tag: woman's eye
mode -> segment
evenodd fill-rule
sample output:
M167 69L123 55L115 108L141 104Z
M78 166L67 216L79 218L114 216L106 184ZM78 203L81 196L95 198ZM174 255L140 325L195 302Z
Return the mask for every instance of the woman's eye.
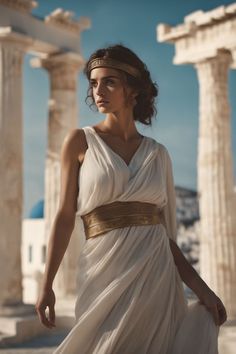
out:
M104 84L107 85L114 85L115 83L115 81L111 79L106 79L108 80L104 81ZM95 88L97 86L97 82L90 82L90 86L91 88Z
M111 79L109 79L105 82L109 84L114 84L115 82Z

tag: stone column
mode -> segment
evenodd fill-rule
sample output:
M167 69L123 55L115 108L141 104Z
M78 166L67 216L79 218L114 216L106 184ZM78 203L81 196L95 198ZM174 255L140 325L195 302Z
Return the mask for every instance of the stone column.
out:
M21 259L21 238L22 222L23 200L23 162L22 131L22 64L27 40L23 43L18 43L14 42L14 35L9 35L9 39L0 31L0 134L0 270L0 314L7 314L7 307L13 305L22 304L22 282Z
M67 133L72 129L77 128L77 79L78 71L83 67L83 62L82 57L76 54L69 53L67 54L59 54L51 56L46 59L35 59L31 62L34 67L42 67L48 71L50 80L49 118L48 121L48 144L46 158L45 183L45 220L46 224L45 237L47 242L56 213L58 209L59 202L60 182L60 154L63 141ZM75 293L74 280L69 276L71 266L74 267L74 277L76 272L76 261L73 252L76 252L78 239L76 237L72 237L70 244L58 272L54 283L57 296L63 296Z
M203 60L195 64L198 76L200 89L200 114L199 131L198 154L198 189L200 198L199 203L201 223L201 242L200 263L202 277L224 302L228 311L229 318L236 317L236 303L235 299L236 289L236 230L233 229L233 215L235 211L233 207L233 164L231 142L230 109L228 98L228 71L231 60L231 53L222 50L217 52L217 56Z

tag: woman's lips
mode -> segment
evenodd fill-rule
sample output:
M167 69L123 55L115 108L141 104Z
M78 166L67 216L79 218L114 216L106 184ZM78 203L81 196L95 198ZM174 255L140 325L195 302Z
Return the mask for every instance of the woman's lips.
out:
M100 105L105 105L109 103L109 101L101 101L96 104Z

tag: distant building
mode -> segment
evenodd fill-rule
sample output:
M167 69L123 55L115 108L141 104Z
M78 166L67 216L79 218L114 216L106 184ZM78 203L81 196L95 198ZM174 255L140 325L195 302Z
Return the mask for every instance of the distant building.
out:
M178 226L178 236L177 241L178 245L181 249L185 257L195 269L199 272L199 254L200 250L199 243L199 211L198 196L196 191L177 186L175 187L176 195L176 210ZM188 297L195 297L192 291L184 285L185 291Z
M199 220L199 210L198 203L197 192L193 190L184 188L182 187L177 186L175 187L176 195L177 219L180 223L187 227L192 225L197 221Z
M44 202L45 201L41 200L34 205L29 214L29 218L24 219L22 225L22 261L23 283L23 296L24 302L29 303L34 303L37 297L41 280L43 275L46 257L46 241L44 235L45 230L44 209Z

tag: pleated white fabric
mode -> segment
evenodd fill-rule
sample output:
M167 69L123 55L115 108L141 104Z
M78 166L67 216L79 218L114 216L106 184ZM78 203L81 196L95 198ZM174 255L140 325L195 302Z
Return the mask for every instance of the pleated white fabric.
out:
M54 353L73 354L212 354L218 354L217 346L219 327L215 325L212 315L198 302L189 306L184 296L183 285L174 261L169 245L169 238L176 240L176 202L171 159L166 147L152 138L145 136L128 165L121 157L112 150L90 125L83 128L86 135L88 146L79 176L79 189L77 217L87 213L98 206L117 201L143 201L157 204L164 214L164 224L133 226L113 230L94 238L84 241L79 259L78 274L78 295L75 307L76 323L68 335Z

